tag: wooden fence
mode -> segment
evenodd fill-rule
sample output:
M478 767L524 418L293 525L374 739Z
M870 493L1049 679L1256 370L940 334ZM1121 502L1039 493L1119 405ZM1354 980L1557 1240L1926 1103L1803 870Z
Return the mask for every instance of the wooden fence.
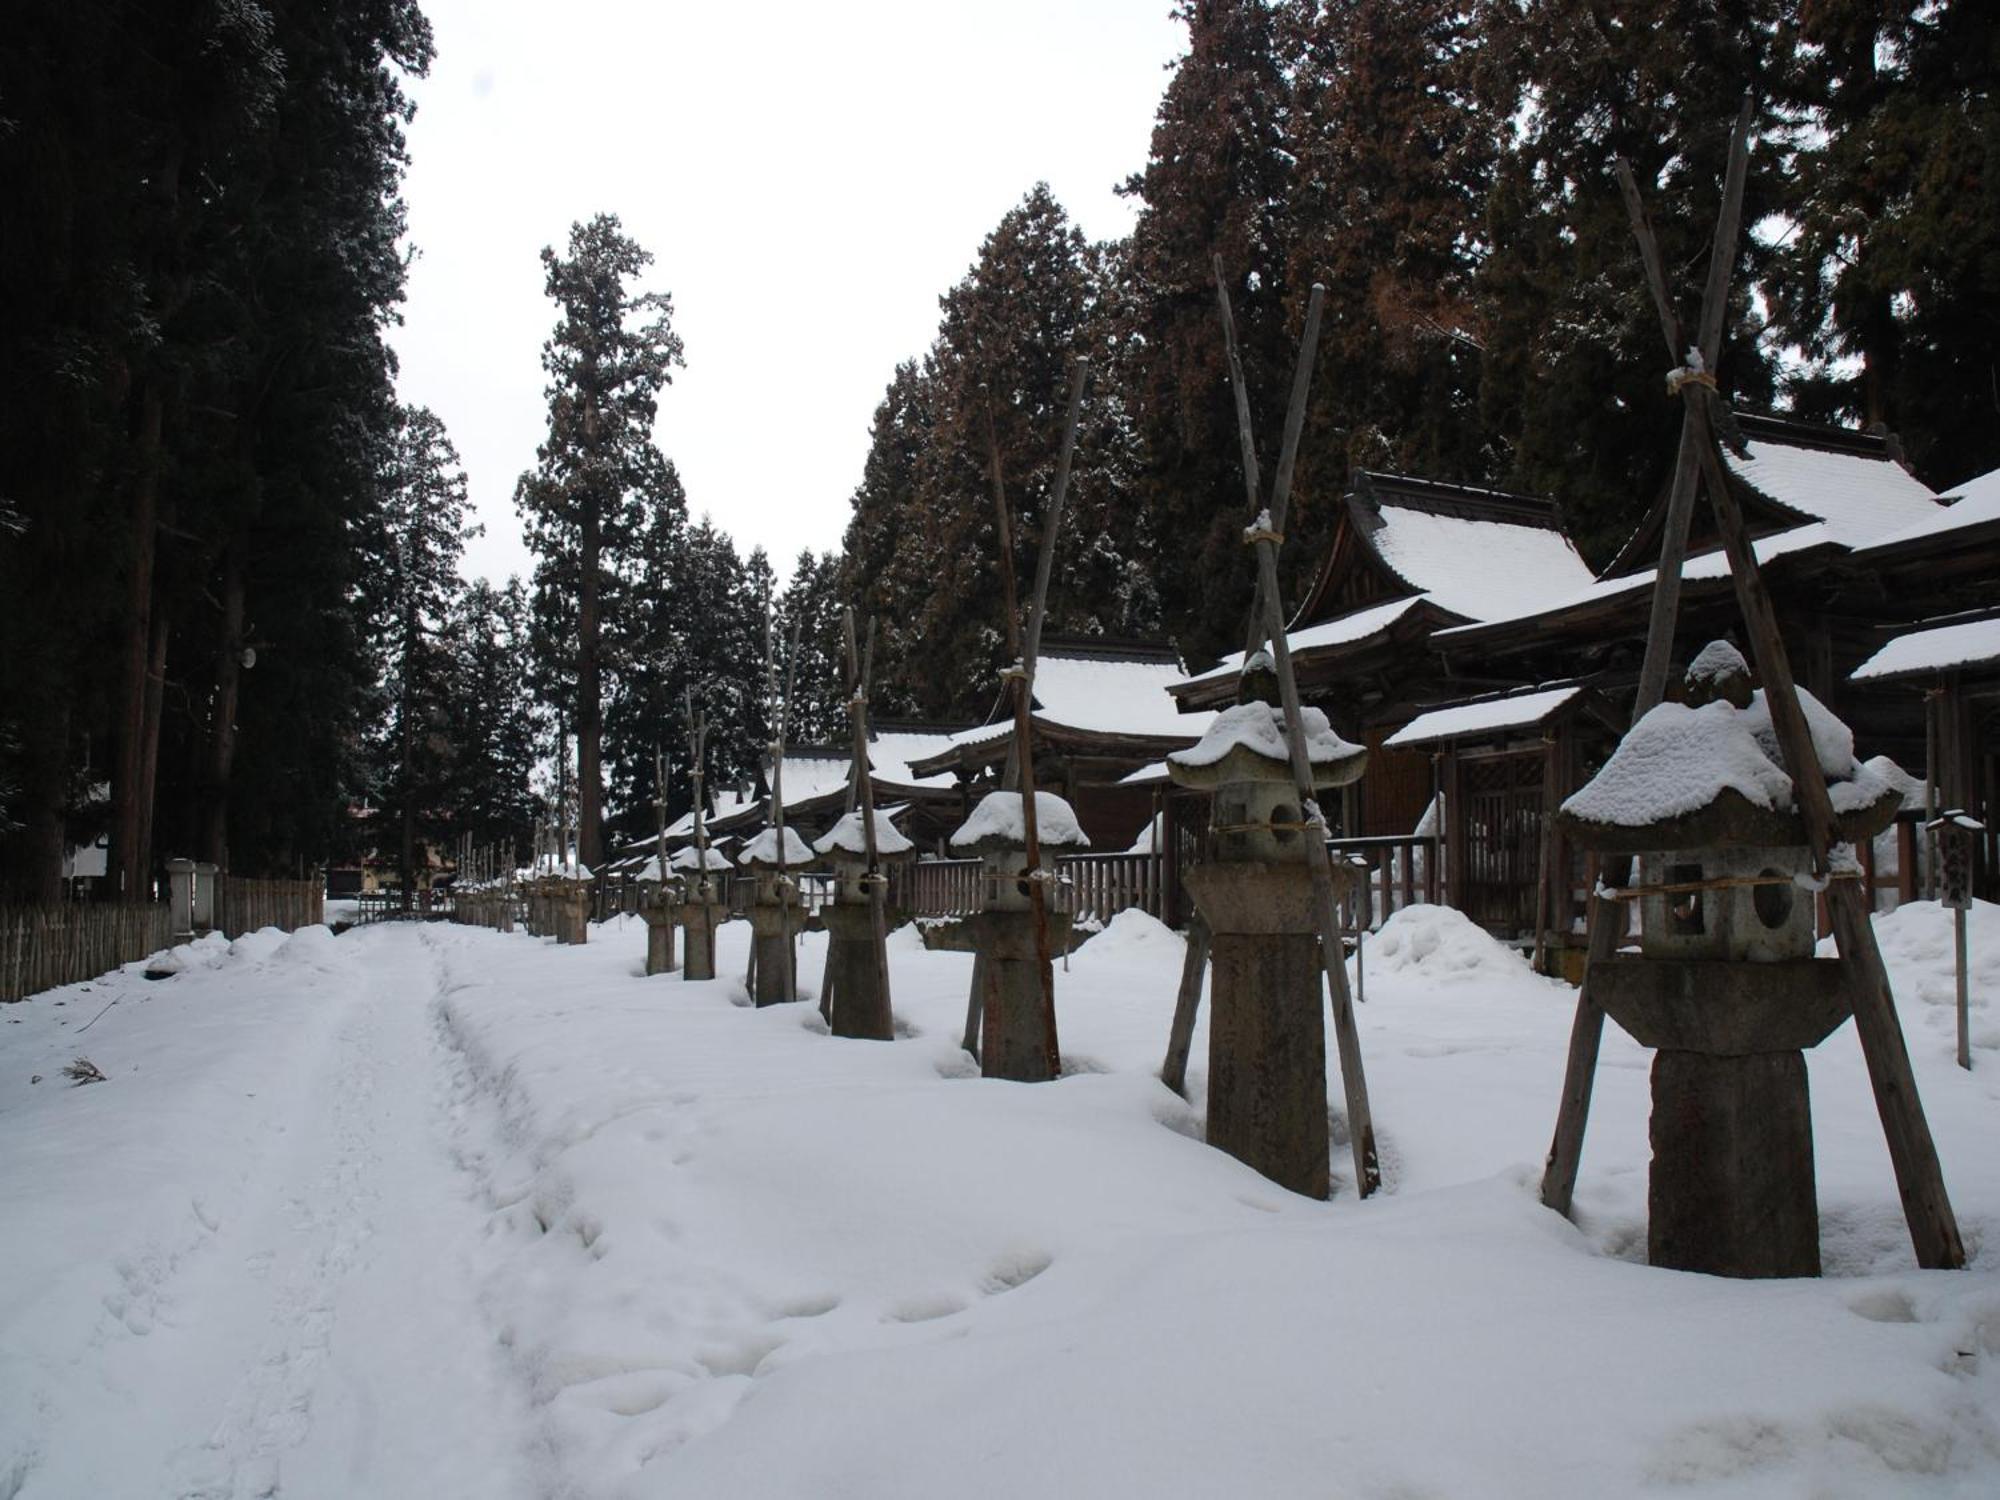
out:
M68 903L50 906L0 907L0 1002L17 1000L49 988L93 978L169 946L169 912L165 904L139 905Z
M1436 837L1411 834L1330 839L1329 850L1336 863L1345 861L1367 876L1349 898L1349 926L1376 929L1397 911L1414 904L1437 904L1441 898L1442 874Z
M289 932L324 921L323 884L316 880L263 880L217 875L215 914L216 929L231 939L273 925Z

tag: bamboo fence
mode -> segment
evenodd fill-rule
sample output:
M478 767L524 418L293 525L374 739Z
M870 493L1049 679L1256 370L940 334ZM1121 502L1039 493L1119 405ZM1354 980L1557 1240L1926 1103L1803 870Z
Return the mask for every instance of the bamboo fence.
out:
M93 978L170 946L169 913L166 904L131 905L67 903L47 906L0 906L0 1002L19 1000L46 989Z
M324 921L323 884L316 880L251 879L222 875L216 877L215 917L217 930L232 939L269 926L292 931Z

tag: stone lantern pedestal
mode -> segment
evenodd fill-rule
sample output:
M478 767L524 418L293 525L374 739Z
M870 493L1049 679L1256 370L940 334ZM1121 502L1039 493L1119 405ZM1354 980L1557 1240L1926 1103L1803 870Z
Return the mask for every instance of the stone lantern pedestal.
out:
M678 878L642 880L639 885L641 914L646 924L648 937L645 973L650 976L673 971L679 967L675 938L676 928L683 920L683 888ZM656 877L661 873L655 865L653 872Z
M950 841L955 852L979 856L983 863L983 905L943 941L950 947L974 949L980 957L974 973L982 981L980 1055L982 1076L1027 1082L1048 1081L1060 1073L1060 1054L1051 1007L1044 1000L1053 993L1053 966L1041 957L1029 882L1019 792L989 793ZM1044 873L1052 873L1057 851L1090 847L1067 801L1052 793L1036 793L1038 840ZM1072 915L1055 910L1055 888L1052 881L1045 888L1047 952L1050 957L1067 951Z
M1637 1040L1657 1049L1651 1077L1648 1260L1654 1266L1740 1277L1814 1276L1821 1270L1809 1091L1803 1050L1818 1044L1852 1014L1858 976L1844 959L1815 957L1814 903L1804 828L1746 665L1732 647L1719 643L1704 649L1689 670L1685 702L1661 704L1632 727L1603 769L1564 804L1558 821L1581 848L1637 857L1641 954L1592 963L1589 980L1594 1001ZM1853 761L1851 734L1803 690L1799 702L1813 732L1843 841L1871 838L1894 817L1901 795L1879 772Z
M874 909L860 812L846 816L812 847L830 867L835 877L834 901L820 913L830 938L825 980L830 997L829 1024L834 1036L887 1041L893 1039L893 1012L885 976L878 965L875 944ZM915 847L878 812L873 822L878 862L884 865L913 858Z
M785 995L786 965L795 958L795 939L805 924L805 910L796 887L795 873L811 861L813 852L793 830L786 828L782 852L774 829L763 830L744 851L743 864L754 876L755 885L748 913L752 931L754 977L753 1000L759 1007L796 998L796 971L793 965L794 995Z
M577 945L587 944L592 888L589 875L579 867L580 873L558 877L555 882L556 920L556 936L559 943Z
M692 845L676 854L671 864L683 881L684 901L679 909L684 938L682 973L684 981L702 981L715 979L715 935L728 913L723 884L734 868L728 858L712 847L708 851L708 870L700 869L698 852Z
M1331 1188L1323 959L1303 822L1284 740L1281 709L1252 701L1223 713L1198 746L1168 758L1168 772L1177 784L1211 791L1213 859L1188 870L1185 880L1212 934L1207 1140L1282 1185L1310 1197L1326 1198ZM1334 787L1357 780L1365 768L1366 751L1334 736L1319 710L1306 709L1309 753L1317 787ZM1333 871L1337 892L1353 876L1338 865Z

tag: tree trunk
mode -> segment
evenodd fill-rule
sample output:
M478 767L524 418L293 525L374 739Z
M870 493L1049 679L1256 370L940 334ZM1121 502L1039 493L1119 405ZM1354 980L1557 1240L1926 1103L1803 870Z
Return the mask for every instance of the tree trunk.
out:
M601 544L598 499L595 495L586 498L581 525L577 708L579 860L594 871L601 861L601 716L599 656L599 567Z
M240 537L231 543L224 557L223 628L216 659L215 690L202 783L207 801L202 838L202 857L226 873L229 869L228 834L228 801L237 731L236 720L241 684L245 598L243 574L243 543Z
M157 548L157 508L163 410L157 383L150 378L143 381L138 397L137 466L131 507L133 556L127 582L118 709L114 726L117 749L111 777L113 820L107 884L111 898L128 901L141 899L141 887L151 859L145 841L147 819L144 811L147 752L144 744L154 568Z

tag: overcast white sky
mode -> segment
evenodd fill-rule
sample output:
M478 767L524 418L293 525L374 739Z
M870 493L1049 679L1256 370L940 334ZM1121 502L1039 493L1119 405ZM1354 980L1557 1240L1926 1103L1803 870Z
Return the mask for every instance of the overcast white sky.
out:
M661 398L658 441L680 470L692 513L709 512L745 549L764 544L783 577L801 547L837 547L866 450L868 422L897 361L927 349L937 323L937 297L964 274L985 234L1037 179L1046 180L1089 237L1127 233L1134 209L1111 188L1144 164L1155 110L1184 37L1165 0L860 0L842 5L776 0L757 5L633 0L426 0L439 52L430 78L418 81L406 193L416 260L397 346L402 397L440 413L464 461L486 536L471 545L465 571L498 579L530 566L510 497L546 425L539 349L553 322L537 252L564 243L573 220L610 210L657 259L644 288L671 292L688 364Z

